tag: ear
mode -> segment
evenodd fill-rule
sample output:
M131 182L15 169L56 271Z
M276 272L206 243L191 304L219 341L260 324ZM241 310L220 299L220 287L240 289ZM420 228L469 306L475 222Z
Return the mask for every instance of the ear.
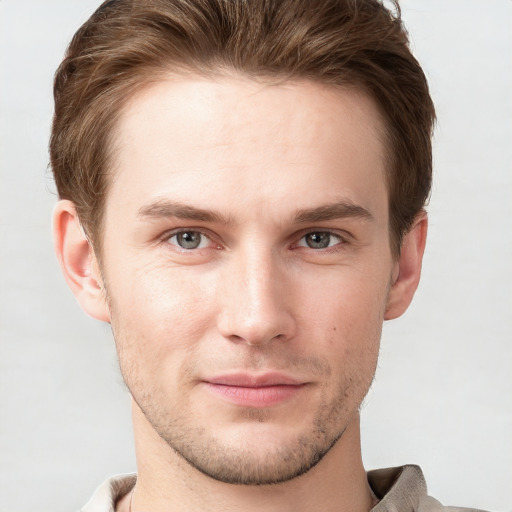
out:
M404 237L402 243L400 256L395 265L393 280L388 296L386 311L384 317L385 320L393 319L402 315L407 309L411 302L419 283L427 233L428 221L426 212L421 212L416 218L411 230Z
M65 279L82 308L87 314L95 318L107 322L111 320L98 263L92 246L85 234L80 224L74 203L68 200L60 200L54 209L53 222L54 248Z

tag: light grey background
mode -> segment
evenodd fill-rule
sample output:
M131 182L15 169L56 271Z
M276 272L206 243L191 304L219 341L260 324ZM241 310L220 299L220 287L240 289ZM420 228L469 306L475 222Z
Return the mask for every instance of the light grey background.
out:
M403 9L416 53L428 74L439 117L435 141L435 184L430 209L430 232L422 282L413 306L403 318L385 325L379 371L363 412L363 452L367 468L417 462L423 467L431 494L445 503L509 511L512 485L512 194L512 4L511 0L403 0ZM1 73L0 134L0 512L65 512L79 508L103 479L114 473L134 470L128 396L119 377L109 328L84 316L66 287L53 255L49 221L56 198L47 166L47 142L52 112L51 78L73 33L99 3L95 0L0 0Z

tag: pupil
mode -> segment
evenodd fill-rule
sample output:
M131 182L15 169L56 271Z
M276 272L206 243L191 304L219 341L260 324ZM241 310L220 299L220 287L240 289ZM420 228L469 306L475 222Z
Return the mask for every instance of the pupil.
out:
M328 248L330 241L330 237L329 233L317 232L319 233L312 233L307 236L307 243L309 247L314 248Z
M178 234L177 237L178 244L183 248L188 249L192 249L197 248L200 244L201 238L201 234L197 232L184 232Z

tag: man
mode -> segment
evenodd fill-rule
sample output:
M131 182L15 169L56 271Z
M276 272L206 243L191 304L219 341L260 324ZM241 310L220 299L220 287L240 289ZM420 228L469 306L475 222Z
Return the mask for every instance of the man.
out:
M102 486L83 511L273 510L277 511L442 510L441 504L427 496L420 469L412 466L365 473L360 455L359 408L375 373L382 322L400 316L409 306L419 281L427 228L425 205L431 182L431 134L435 115L423 72L407 47L407 38L399 18L376 1L160 0L115 0L104 3L75 35L55 80L55 113L51 143L51 163L61 199L54 214L55 248L67 281L87 314L111 324L123 376L132 396L138 475L114 478Z

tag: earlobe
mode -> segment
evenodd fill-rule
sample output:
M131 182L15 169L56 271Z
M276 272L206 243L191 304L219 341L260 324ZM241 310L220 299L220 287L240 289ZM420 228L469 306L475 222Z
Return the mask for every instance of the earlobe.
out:
M426 240L428 223L427 214L422 211L416 218L411 230L404 237L401 248L401 253L398 261L396 265L395 273L392 278L392 284L390 288L384 319L388 320L396 318L402 315L408 309L419 283L421 272L422 262Z
M95 318L107 322L111 320L97 260L93 249L80 224L74 203L68 200L60 200L54 209L53 222L54 248L65 279L82 308L87 314Z

